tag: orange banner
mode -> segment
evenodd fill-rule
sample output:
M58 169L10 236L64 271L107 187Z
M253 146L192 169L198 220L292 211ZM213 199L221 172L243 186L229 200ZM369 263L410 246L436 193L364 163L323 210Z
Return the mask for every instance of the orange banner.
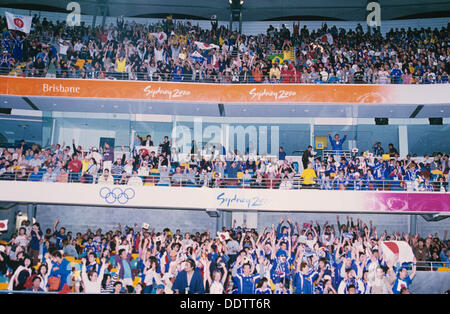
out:
M0 77L0 94L8 95L88 98L100 98L181 102L214 103L335 103L384 104L408 104L449 103L448 94L449 84L420 85L358 85L348 84L344 85L330 84L238 84L177 83L167 82L106 80L64 79Z

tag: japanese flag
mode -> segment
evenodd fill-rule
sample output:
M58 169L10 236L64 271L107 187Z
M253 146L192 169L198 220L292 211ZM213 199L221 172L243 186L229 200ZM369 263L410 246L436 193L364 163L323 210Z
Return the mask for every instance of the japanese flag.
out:
M32 20L32 16L27 16L15 14L10 13L5 11L5 16L7 21L8 29L20 31L26 33L30 33L31 26Z
M228 232L217 232L218 237L222 240L225 241L230 239L230 237Z
M160 44L164 43L167 39L167 35L166 33L161 31L162 32L152 33L149 34L156 38L159 44Z
M333 36L329 33L324 35L321 38L321 42L326 43L324 42L328 42L331 46L333 43Z
M4 220L0 220L0 231L7 231L8 227L8 219Z
M413 262L414 256L412 249L408 243L404 241L382 241L381 244L381 248L386 260L390 261L394 264L396 263Z

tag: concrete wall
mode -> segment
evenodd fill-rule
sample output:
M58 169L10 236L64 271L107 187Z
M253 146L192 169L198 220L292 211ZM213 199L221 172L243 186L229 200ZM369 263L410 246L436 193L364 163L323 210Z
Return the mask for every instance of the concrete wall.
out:
M386 230L390 234L393 232L409 232L410 215L390 214L379 215L371 214L344 214L339 214L340 223L346 223L347 219L345 218L348 216L352 217L355 224L358 218L368 225L371 219L379 235ZM312 219L315 225L317 220L321 226L327 221L337 227L337 218L335 213L312 214L310 213L291 213L284 215L285 219L288 215L292 221L297 221L301 228L304 222L309 223ZM259 226L271 226L273 223L276 227L282 215L278 213L259 213ZM448 220L447 225L447 229L450 222Z
M60 226L66 227L67 231L78 232L84 232L89 228L94 231L100 228L105 231L116 229L119 222L123 228L127 225L132 228L136 222L140 228L143 222L149 223L151 228L155 228L158 232L167 227L174 231L179 228L184 232L189 232L204 231L209 229L214 233L216 229L216 219L209 217L205 211L191 210L193 211L181 210L165 210L151 209L129 208L90 207L76 206L67 206L39 205L37 212L37 219L41 224L42 228L51 228L58 217L60 221Z
M431 271L429 272L417 272L416 277L414 278L410 288L411 294L442 294L446 291L450 289L450 272L435 272Z

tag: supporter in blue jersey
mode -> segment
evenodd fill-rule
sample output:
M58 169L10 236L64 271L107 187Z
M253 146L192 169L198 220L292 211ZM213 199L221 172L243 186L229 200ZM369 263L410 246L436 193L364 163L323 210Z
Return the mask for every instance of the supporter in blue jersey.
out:
M331 132L328 132L328 136L332 147L333 154L336 156L338 156L342 155L343 145L347 137L347 132L342 139L339 136L339 134L335 134L334 138L331 137Z
M314 270L310 269L307 263L298 261L298 267L296 272L295 273L293 281L294 289L294 294L313 294L314 291L313 286L313 275L315 274Z
M408 181L414 181L418 179L420 175L420 170L416 168L416 164L415 162L411 162L407 170L406 169L406 174L404 179Z
M255 290L255 294L272 294L272 291L269 285L268 280L267 278L263 278L257 283L257 287Z
M237 274L233 268L233 278L235 290L234 294L255 294L256 289L256 285L260 278L259 274L253 274L254 268L250 263L246 263L242 265L242 274Z
M394 294L400 294L402 289L404 288L409 289L412 282L416 274L416 260L414 257L414 261L412 270L411 274L408 274L408 269L405 267L401 267L397 275L397 277L393 285L392 290Z

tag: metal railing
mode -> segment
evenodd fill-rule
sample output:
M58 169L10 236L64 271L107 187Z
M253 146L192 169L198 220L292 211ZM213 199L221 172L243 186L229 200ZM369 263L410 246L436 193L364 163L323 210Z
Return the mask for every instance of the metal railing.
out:
M287 175L280 173L262 174L259 178L253 171L246 174L240 171L231 176L226 172L220 175L213 171L207 173L206 178L204 174L191 174L181 166L181 172L177 172L174 167L164 174L155 168L147 173L139 173L135 176L124 173L120 174L112 172L107 176L101 173L88 173L64 171L63 173L53 171L49 174L44 168L38 171L26 170L6 171L0 174L0 181L46 182L51 183L105 184L124 185L153 186L225 188L262 189L300 190L304 189L325 190L379 191L429 192L448 192L448 183L434 180L427 181L387 180L368 180L364 178L347 178L343 180L339 180L333 176L329 179L323 178L303 178L298 172Z
M220 74L211 72L209 75L207 70L200 70L198 74L192 73L184 73L180 74L166 73L160 71L150 72L129 71L125 72L109 71L103 71L83 68L74 71L70 70L57 70L56 73L49 74L46 69L34 71L30 71L19 68L10 67L8 68L0 68L0 76L30 77L53 78L112 80L172 82L206 83L229 84L448 84L448 78L440 79L437 78L431 79L425 76L413 76L405 82L402 77L394 77L388 76L381 79L364 77L363 79L356 79L353 75L337 76L328 75L325 79L320 74L315 78L302 79L300 72L300 78L282 75L276 79L271 78L267 75L257 80L253 77L251 69L245 76L241 71L236 75L228 71L223 72Z

